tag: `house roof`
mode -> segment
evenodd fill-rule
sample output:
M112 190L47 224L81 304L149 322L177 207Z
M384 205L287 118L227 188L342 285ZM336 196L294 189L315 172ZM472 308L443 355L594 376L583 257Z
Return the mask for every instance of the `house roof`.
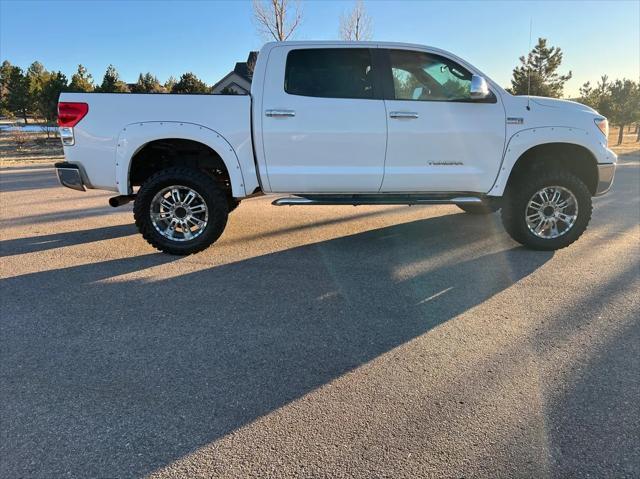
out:
M251 51L249 54L246 62L237 62L233 70L226 75L220 80L213 85L212 89L216 89L219 85L235 74L246 81L250 84L252 80L253 68L257 59L258 53L257 51Z
M248 57L246 62L237 62L233 71L235 73L244 79L251 84L252 79L253 71L257 57L258 53L257 51L251 51Z
M211 87L212 91L217 89L220 85L224 84L227 80L233 77L239 77L239 76L235 71L231 71L222 78ZM247 81L244 77L240 77L244 80Z

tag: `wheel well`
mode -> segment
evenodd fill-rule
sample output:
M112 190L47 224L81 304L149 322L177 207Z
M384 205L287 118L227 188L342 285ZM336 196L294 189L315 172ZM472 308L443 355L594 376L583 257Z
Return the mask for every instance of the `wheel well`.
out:
M528 174L533 170L539 168L555 168L559 167L576 175L585 183L591 194L595 194L598 182L598 176L597 161L591 152L583 146L567 143L551 143L534 146L528 150L519 157L512 170L507 185L507 189L516 180Z
M205 172L221 183L230 198L232 195L230 177L227 169L221 157L210 147L197 141L176 138L157 140L147 143L133 156L130 167L129 178L131 187L140 185L154 173L172 166L183 166L201 170Z

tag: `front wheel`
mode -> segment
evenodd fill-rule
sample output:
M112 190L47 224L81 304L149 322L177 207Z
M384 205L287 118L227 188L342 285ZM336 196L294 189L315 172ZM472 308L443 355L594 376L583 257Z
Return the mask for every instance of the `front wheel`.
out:
M510 187L502 206L502 221L505 228L512 238L527 247L538 250L555 250L566 247L578 239L586 229L591 218L592 208L591 194L584 182L572 173L560 171L548 171L531 178L523 177Z
M134 206L134 218L139 231L148 242L157 249L166 253L178 255L186 255L198 252L206 248L218 239L224 230L228 215L228 203L225 193L217 182L207 174L194 169L179 167L173 167L158 172L145 181L138 192Z

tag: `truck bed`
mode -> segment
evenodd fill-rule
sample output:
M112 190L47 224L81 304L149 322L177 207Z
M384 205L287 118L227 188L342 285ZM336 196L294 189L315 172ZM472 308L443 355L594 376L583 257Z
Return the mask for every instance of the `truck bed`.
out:
M60 102L83 102L89 105L89 112L75 127L75 146L64 146L65 159L69 162L81 162L90 187L117 191L122 189L117 183L118 150L127 147L127 142L132 142L126 131L128 126L152 126L160 124L164 127L179 129L181 125L195 125L200 129L223 138L235 155L244 175L250 178L256 175L251 142L250 118L251 97L242 95L221 95L98 93L61 93ZM249 180L247 188L257 184L257 179Z

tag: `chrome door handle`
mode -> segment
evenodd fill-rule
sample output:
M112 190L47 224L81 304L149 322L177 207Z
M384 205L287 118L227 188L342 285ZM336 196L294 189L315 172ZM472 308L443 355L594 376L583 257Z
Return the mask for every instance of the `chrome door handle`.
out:
M265 111L265 115L268 117L295 117L295 111L291 110L275 109L270 109Z
M417 119L419 116L417 112L401 111L393 111L389 113L390 118L399 119Z

